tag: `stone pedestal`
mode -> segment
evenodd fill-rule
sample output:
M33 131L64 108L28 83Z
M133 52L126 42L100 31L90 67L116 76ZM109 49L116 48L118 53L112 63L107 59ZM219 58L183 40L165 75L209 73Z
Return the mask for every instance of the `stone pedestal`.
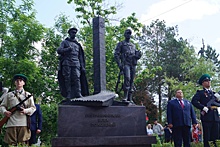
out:
M72 105L59 105L58 124L58 136L52 140L52 147L84 147L88 146L92 147L105 146L116 146L121 147L126 146L139 147L143 146L147 147L156 142L156 138L152 136L147 136L146 133L145 107L141 106L120 106L98 107L92 107Z

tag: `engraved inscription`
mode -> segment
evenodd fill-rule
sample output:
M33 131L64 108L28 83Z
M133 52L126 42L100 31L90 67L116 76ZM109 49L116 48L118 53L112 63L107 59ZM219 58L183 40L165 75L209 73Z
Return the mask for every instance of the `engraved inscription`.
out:
M90 125L92 127L116 127L116 123L112 121L114 120L112 119L116 119L121 117L120 114L85 114L85 118L88 118L95 119L95 122L93 122L89 121L91 122Z

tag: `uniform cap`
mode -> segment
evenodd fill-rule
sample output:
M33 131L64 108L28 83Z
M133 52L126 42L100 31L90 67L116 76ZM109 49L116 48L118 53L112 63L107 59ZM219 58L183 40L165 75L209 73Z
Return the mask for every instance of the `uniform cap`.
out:
M200 78L198 82L201 86L203 82L205 80L210 80L210 75L208 74L203 74Z
M16 81L18 79L22 79L25 83L27 81L27 77L25 75L21 74L16 74L15 76L14 74L13 81Z
M71 32L69 31L74 31L76 34L78 30L75 28L70 28L68 31L69 34Z

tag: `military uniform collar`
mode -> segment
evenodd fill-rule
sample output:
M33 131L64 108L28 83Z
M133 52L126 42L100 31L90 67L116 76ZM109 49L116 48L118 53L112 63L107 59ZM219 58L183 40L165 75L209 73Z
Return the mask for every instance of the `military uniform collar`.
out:
M20 89L22 90L15 90L15 94L16 93L22 94L24 91L24 89Z

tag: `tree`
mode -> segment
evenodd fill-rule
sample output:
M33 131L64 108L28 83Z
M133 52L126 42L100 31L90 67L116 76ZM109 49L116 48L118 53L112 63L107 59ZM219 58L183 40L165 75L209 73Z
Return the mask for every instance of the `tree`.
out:
M11 1L3 0L3 3L1 11L1 28L3 28L1 34L1 40L2 38L1 46L2 56L13 59L13 60L17 61L25 58L29 59L33 61L38 54L38 50L35 48L34 43L40 41L43 37L44 28L43 25L39 24L35 17L36 12L32 9L33 4L33 0L23 0L23 4L22 4L17 7L15 7L15 1L13 0Z
M164 80L165 76L164 73L168 67L166 63L167 62L163 63L164 62L166 58L164 57L168 55L169 58L172 59L170 55L171 52L166 52L166 48L168 51L170 50L177 49L175 48L176 46L175 45L177 41L175 43L175 38L177 34L177 28L173 27L166 27L165 23L166 22L157 20L152 22L149 26L144 26L142 30L142 34L144 34L140 37L139 38L139 42L144 51L143 57L144 59L143 64L149 69L156 67L162 67L162 70L157 72L152 80L149 81L150 85L149 90L151 93L155 93L158 95L159 99L159 107L158 105L160 121L161 119L162 110L161 107L162 96L162 91L164 88Z
M80 13L75 17L81 20L80 23L84 25L89 25L91 28L92 24L92 18L99 16L105 19L105 20L107 23L109 19L108 18L109 15L116 14L116 7L114 6L106 7L107 5L106 6L103 0L69 0L68 1L69 4L73 2L76 6L75 11Z
M218 72L220 71L220 67L219 54L215 52L217 51L214 49L209 45L208 44L206 51L205 49L205 53L204 57L205 59L209 59L214 63L216 67L215 71Z
M149 85L148 89L151 94L157 95L159 100L158 104L159 114L160 121L161 121L163 108L162 107L162 101L164 98L169 100L173 97L176 86L172 84L180 85L177 83L180 82L184 85L191 80L189 77L189 71L195 66L195 62L197 61L194 48L185 40L181 36L178 40L178 26L172 27L167 27L164 21L157 20L152 22L149 26L144 26L142 30L142 34L139 40L141 47L144 52L144 59L143 64L146 68L151 69L157 67L162 69L157 71L152 79L149 79L148 84Z
M149 83L150 79L151 79L155 76L155 72L156 73L162 69L159 67L154 67L156 68L149 69L145 69L139 74L135 80L135 91L133 95L134 102L137 104L142 105L146 107L146 111L147 115L149 118L149 120L155 120L153 119L158 118L158 114L157 107L154 103L155 103L153 95L149 90Z
M42 45L39 63L38 63L41 70L41 76L44 80L42 81L43 87L43 92L40 97L43 97L43 103L54 103L52 102L58 103L63 99L60 93L58 85L57 77L57 73L59 66L58 58L59 58L56 51L58 47L59 47L61 42L67 35L68 30L71 26L72 22L63 14L59 14L61 15L58 15L55 21L54 27L50 28L45 31L45 36L43 40Z
M0 7L1 7L0 12L1 18L0 16L1 21L0 26L1 30L0 34L1 36L1 40L0 51L1 49L0 63L2 71L3 79L6 87L12 87L11 80L14 74L21 73L25 74L28 78L28 83L25 88L31 92L35 92L36 95L40 94L40 91L32 87L39 87L40 82L34 81L40 79L40 72L38 66L37 68L36 60L39 54L38 50L34 44L39 41L43 38L44 26L38 22L35 17L36 12L33 9L33 0L23 0L20 5L16 6L15 0L10 1L2 0Z

